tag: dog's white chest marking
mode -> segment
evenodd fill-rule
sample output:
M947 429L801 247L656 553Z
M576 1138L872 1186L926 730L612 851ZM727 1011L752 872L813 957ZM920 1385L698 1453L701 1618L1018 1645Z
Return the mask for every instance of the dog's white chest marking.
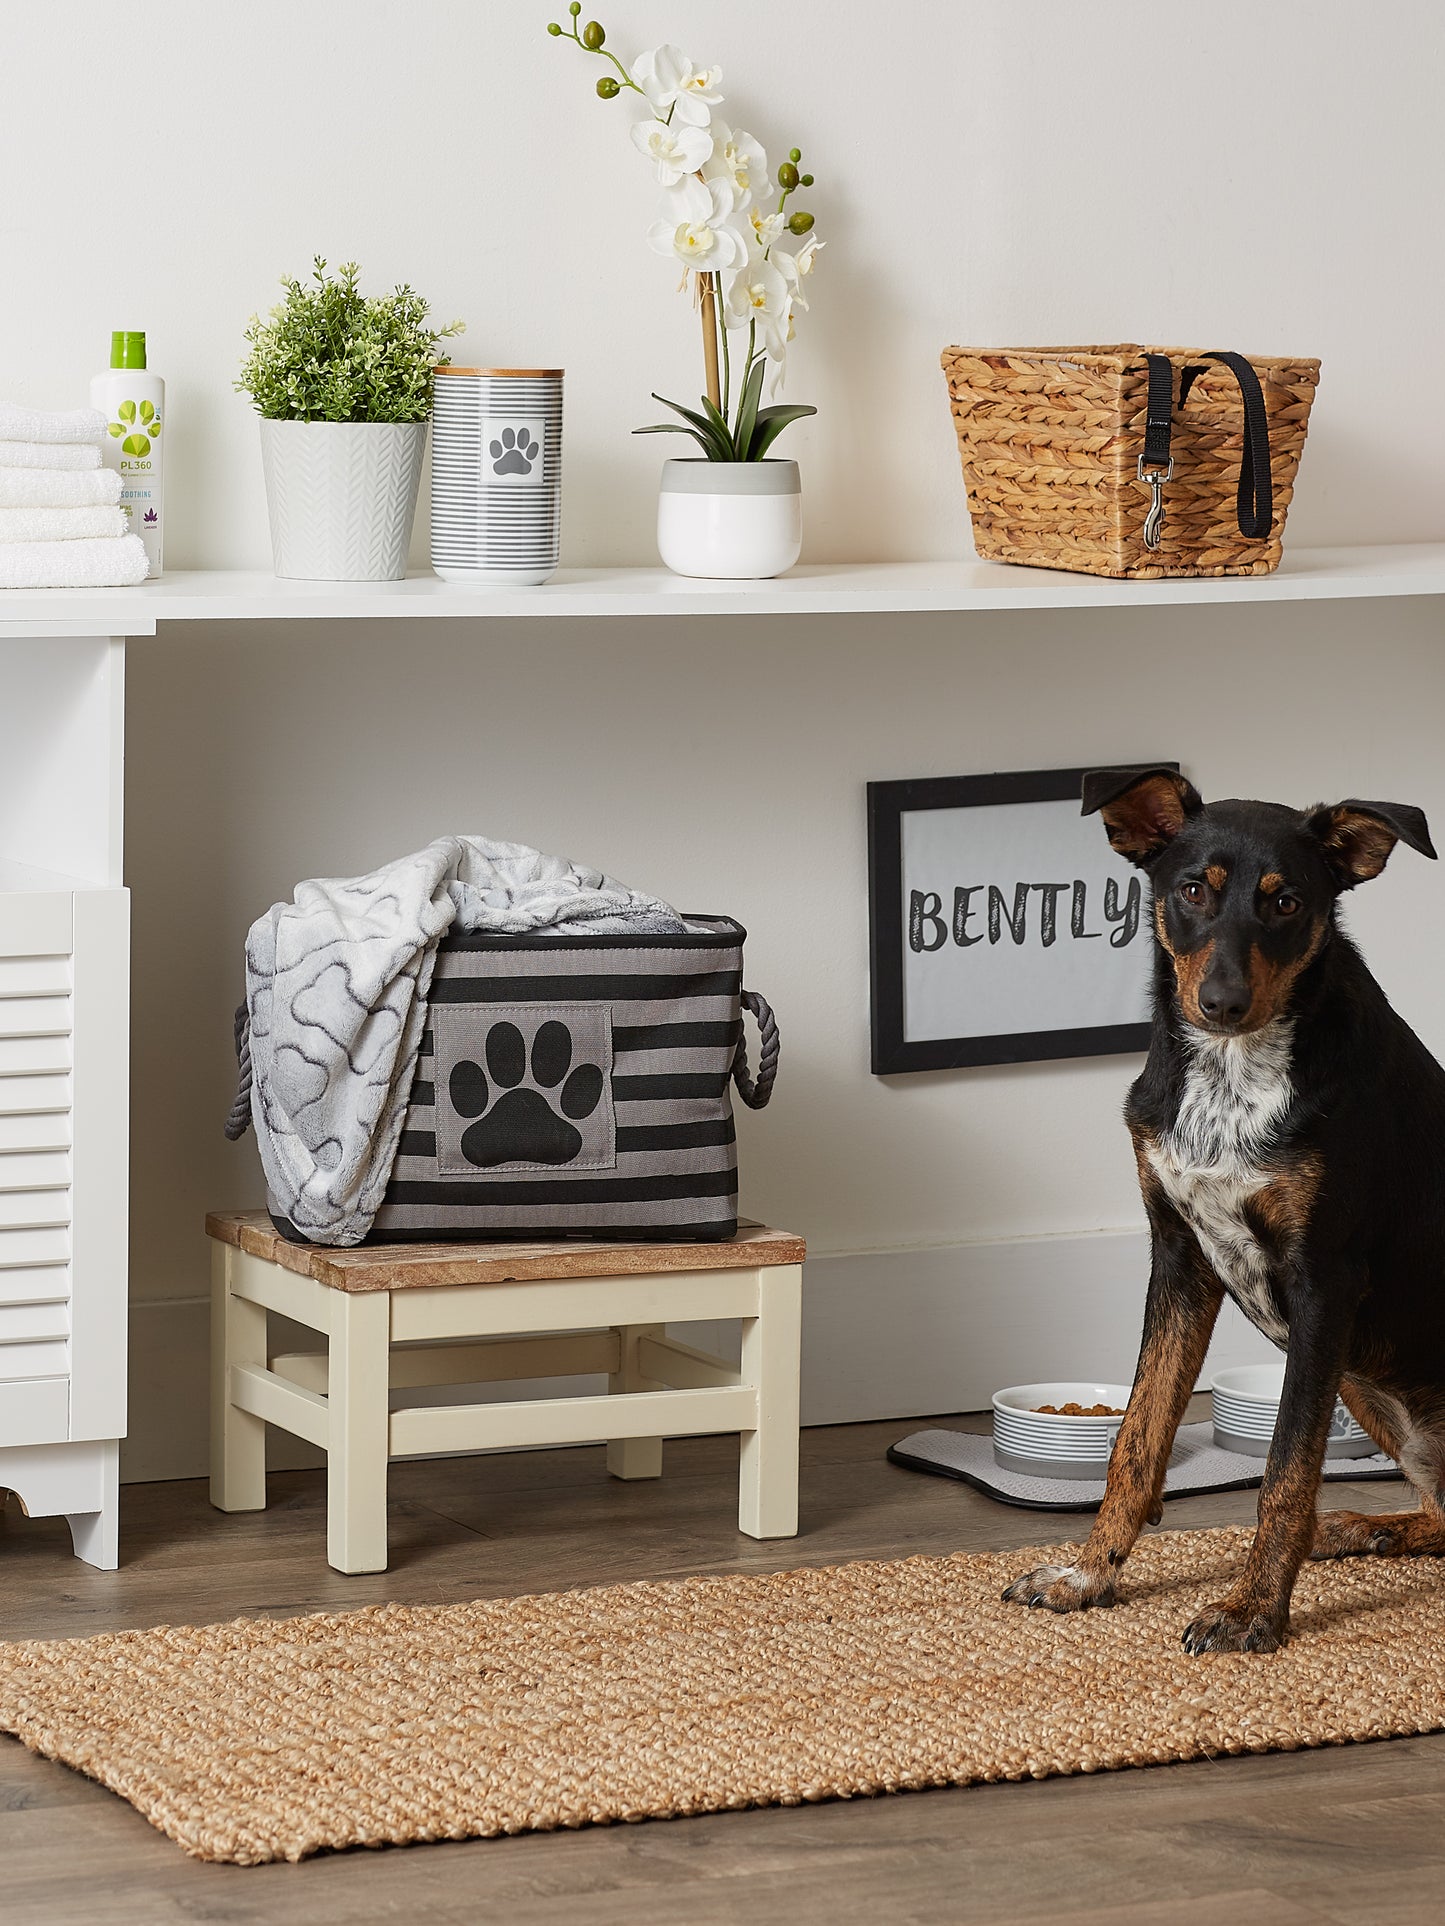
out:
M1197 1030L1186 1033L1189 1062L1182 1101L1172 1127L1147 1154L1162 1188L1192 1228L1219 1277L1251 1322L1281 1349L1287 1344L1288 1328L1270 1287L1269 1260L1245 1218L1245 1204L1272 1180L1263 1160L1294 1096L1290 1068L1293 1023L1281 1019L1250 1035L1217 1039Z

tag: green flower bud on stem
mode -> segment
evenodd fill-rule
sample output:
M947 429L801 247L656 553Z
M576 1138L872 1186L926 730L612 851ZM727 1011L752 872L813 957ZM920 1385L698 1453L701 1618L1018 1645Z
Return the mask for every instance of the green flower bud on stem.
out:
M794 191L799 184L800 177L796 166L790 161L785 161L779 165L777 172L778 184L785 194Z
M801 162L801 150L796 147L789 150L789 160L795 163Z
M811 187L814 183L814 175L811 172L800 175L800 185L807 187Z
M814 225L815 217L811 213L804 211L797 211L790 216L787 223L789 231L797 236L807 233Z
M604 28L595 20L588 23L582 28L581 35L582 45L589 51L597 52L602 48L605 38Z
M562 32L561 24L554 22L549 22L546 31L553 36L560 36Z
M603 99L612 99L620 93L620 85L617 80L609 76L604 76L596 82L596 94Z
M581 13L581 0L570 0L569 8L569 12L574 19Z

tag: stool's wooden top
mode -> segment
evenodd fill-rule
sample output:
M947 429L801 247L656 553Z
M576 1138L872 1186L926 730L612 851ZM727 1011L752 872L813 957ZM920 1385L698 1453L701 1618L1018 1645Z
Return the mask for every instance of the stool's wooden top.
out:
M659 1241L606 1243L564 1239L549 1242L413 1243L343 1249L292 1243L277 1232L264 1211L208 1213L205 1226L208 1236L323 1284L349 1293L462 1285L791 1265L804 1261L806 1249L803 1237L757 1224L742 1223L735 1240L671 1244Z

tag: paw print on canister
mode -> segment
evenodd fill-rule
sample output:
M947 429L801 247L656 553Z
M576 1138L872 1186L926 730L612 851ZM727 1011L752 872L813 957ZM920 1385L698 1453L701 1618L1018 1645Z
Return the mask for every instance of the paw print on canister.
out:
M541 452L540 443L533 438L529 428L524 425L520 428L506 427L488 445L493 474L497 476L526 476L531 474Z
M479 1170L517 1163L564 1166L575 1161L584 1149L584 1134L575 1126L594 1115L603 1096L604 1073L598 1065L585 1062L573 1065L573 1036L567 1024L554 1018L543 1022L536 1031L529 1054L524 1034L511 1020L497 1020L487 1033L484 1066L471 1058L458 1058L451 1070L447 1088L452 1108L461 1118L472 1119L459 1140L463 1158Z

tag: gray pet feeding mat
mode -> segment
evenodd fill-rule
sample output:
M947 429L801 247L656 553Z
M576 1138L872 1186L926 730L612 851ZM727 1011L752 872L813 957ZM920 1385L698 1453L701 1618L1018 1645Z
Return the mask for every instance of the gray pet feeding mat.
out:
M959 1479L1005 1504L1044 1511L1089 1512L1097 1510L1104 1496L1105 1483L1038 1477L1002 1469L995 1462L991 1435L929 1428L906 1436L888 1449L888 1460L908 1469ZM1212 1423L1207 1421L1181 1426L1165 1480L1163 1498L1250 1488L1261 1484L1265 1460L1225 1450L1214 1444ZM1400 1477L1395 1461L1381 1453L1362 1458L1326 1460L1322 1476L1328 1482Z

